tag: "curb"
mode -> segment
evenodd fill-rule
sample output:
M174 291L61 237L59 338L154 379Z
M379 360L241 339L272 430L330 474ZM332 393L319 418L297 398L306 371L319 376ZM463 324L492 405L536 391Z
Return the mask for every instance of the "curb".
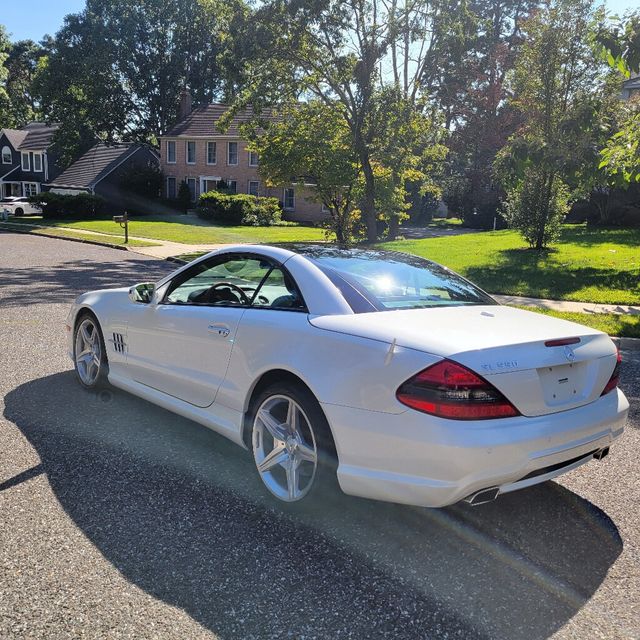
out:
M4 228L0 226L0 232L13 233L19 233L61 240L106 247L113 249L125 251L129 251L130 248L122 245L118 245L105 242L76 238L68 237L45 233L34 233L32 234L30 230L12 229Z

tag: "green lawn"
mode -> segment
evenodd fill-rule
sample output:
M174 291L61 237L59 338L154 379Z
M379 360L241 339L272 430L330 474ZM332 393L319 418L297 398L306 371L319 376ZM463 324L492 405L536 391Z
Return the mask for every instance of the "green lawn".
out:
M129 224L129 233L133 236L191 244L261 243L321 241L325 239L324 230L319 228L299 226L248 227L242 226L231 227L211 225L193 216L180 216L148 216L132 219ZM123 234L122 229L110 219L84 220L44 220L36 215L26 218L18 218L11 220L17 222L43 224L111 234Z
M96 235L73 230L51 228L29 227L25 225L23 233L28 233L34 235L42 235L96 242L103 244L114 245L124 245L124 236ZM133 247L150 246L157 246L155 242L140 240L129 240L127 246ZM0 221L0 229L16 232L15 226L10 224L4 224Z
M470 279L489 292L533 297L616 304L640 304L640 229L588 229L582 225L564 225L561 239L551 250L539 253L525 248L519 235L512 231L487 232L420 240L402 240L378 245L387 249L393 249L422 256L445 265Z
M524 307L520 306L519 308L559 318L591 327L604 332L613 337L625 337L640 338L640 315L625 315L598 313L562 312L551 310L532 307Z

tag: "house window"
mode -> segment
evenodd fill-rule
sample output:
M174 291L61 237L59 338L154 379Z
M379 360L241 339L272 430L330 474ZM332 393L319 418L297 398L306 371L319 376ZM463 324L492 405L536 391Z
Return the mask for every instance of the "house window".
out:
M176 141L167 141L167 163L174 164L176 163Z
M186 141L186 160L187 164L196 164L196 145L195 141Z
M33 157L33 170L36 172L42 172L43 168L43 164L42 161L43 159L42 154L34 154Z
M294 188L284 188L284 210L293 210L295 207L295 197Z
M21 155L21 166L23 171L30 171L30 157L28 152L23 152Z
M12 162L12 153L10 147L6 146L5 145L2 149L2 163L5 164L11 164Z
M177 194L176 187L176 177L167 177L167 198L171 199L175 199Z
M238 165L238 142L228 142L228 165Z
M38 191L38 184L36 183L23 183L23 193L24 197L27 197L37 195Z
M257 153L253 151L249 151L249 166L256 167L258 166L258 155Z
M216 154L217 156L216 142L209 141L207 144L207 164L211 165L215 165L217 160Z
M248 184L248 194L255 196L259 196L259 182L257 181L249 181Z
M191 197L191 202L195 202L197 196L196 187L196 179L194 178L188 178L187 181Z
M237 192L237 181L235 180L228 180L227 182L228 186L228 189L229 193L236 194Z

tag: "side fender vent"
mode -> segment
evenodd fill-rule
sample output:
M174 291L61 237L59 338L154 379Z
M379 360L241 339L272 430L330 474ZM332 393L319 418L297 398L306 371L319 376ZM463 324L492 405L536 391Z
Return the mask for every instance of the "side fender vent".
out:
M121 353L126 353L126 345L123 334L119 333L112 333L113 337L111 341L113 343L114 351Z

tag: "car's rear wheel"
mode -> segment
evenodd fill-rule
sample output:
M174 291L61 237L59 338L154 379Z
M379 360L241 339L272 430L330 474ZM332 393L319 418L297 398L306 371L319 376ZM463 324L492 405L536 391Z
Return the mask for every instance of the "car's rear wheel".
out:
M19 207L15 209L14 214L15 216L19 217L24 215L24 209L20 207Z
M77 321L74 334L74 357L75 371L80 384L87 389L97 389L107 386L108 364L103 336L97 320L93 315L85 313Z
M262 483L270 494L280 502L289 503L308 502L310 497L320 490L335 486L336 454L329 427L318 402L308 390L301 385L291 385L274 384L263 390L253 402L250 417L252 428L251 441L254 460Z

